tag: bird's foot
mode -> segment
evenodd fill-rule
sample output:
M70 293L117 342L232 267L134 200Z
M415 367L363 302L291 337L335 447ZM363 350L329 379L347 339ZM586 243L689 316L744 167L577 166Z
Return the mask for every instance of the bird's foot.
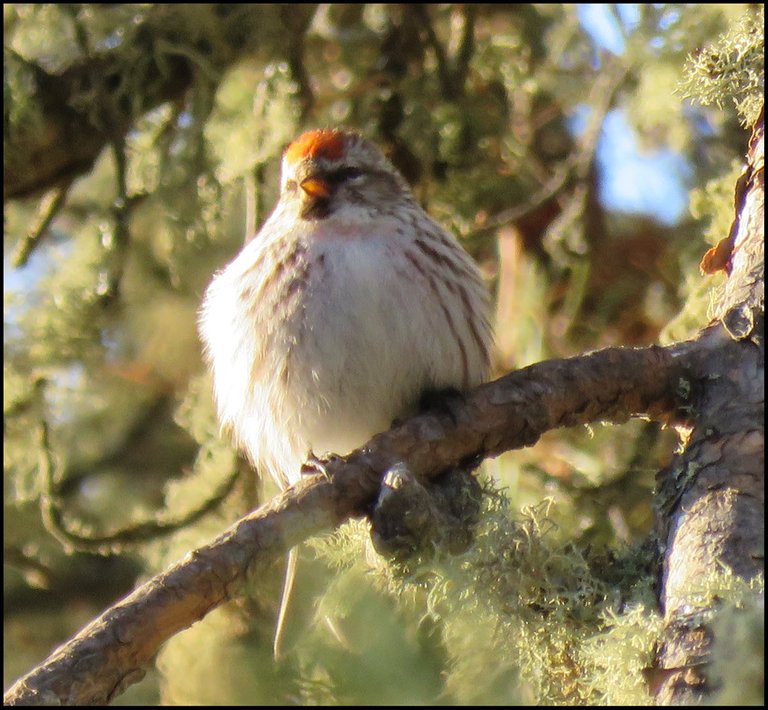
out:
M473 529L479 517L481 494L480 484L468 468L460 467L450 469L425 486L402 463L390 468L383 480L378 498L371 514L372 538L375 549L382 555L402 561L418 555L428 557L439 547L455 554L462 551L471 543Z
M329 481L331 477L327 467L331 463L340 459L341 457L332 453L328 453L318 457L310 449L305 461L302 465L300 471L300 475L311 475L319 473L323 475Z

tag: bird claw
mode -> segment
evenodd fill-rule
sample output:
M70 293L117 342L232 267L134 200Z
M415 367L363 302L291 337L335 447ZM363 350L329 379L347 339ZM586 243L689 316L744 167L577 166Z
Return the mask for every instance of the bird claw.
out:
M329 471L328 473L327 465L341 458L337 455L332 453L326 454L320 457L316 456L312 451L310 451L301 467L300 472L301 475L311 475L319 473L323 475L328 481L332 480Z
M463 552L472 541L474 527L479 517L482 490L480 484L467 468L457 467L449 469L425 486L410 472L404 463L395 465L385 474L377 501L371 515L373 545L377 552L386 557L403 561L415 555L429 557L439 546L453 554Z

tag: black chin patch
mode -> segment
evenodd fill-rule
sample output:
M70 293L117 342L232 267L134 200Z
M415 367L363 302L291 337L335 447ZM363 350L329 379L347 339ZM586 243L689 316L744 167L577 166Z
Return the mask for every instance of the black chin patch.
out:
M330 198L318 197L306 201L303 205L300 211L300 218L308 220L318 220L326 218L331 213Z

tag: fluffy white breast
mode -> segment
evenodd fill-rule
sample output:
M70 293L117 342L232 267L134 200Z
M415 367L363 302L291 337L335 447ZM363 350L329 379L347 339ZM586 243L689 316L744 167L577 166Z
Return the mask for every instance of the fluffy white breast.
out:
M357 225L335 224L333 218L306 224L292 236L293 249L285 248L294 273L302 277L289 281L284 268L274 289L265 287L265 280L275 273L267 254L280 261L272 240L259 236L213 281L206 294L199 325L213 373L216 399L222 424L231 426L237 439L257 466L265 466L281 486L298 479L300 465L310 450L319 455L328 452L344 454L390 426L393 419L411 413L423 389L434 387L466 387L482 381L486 371L488 338L486 319L487 298L471 261L460 251L461 266L471 270L478 282L457 285L444 278L447 270L429 259L389 218L368 223L365 233ZM252 268L261 259L266 268ZM430 251L446 247L432 244Z

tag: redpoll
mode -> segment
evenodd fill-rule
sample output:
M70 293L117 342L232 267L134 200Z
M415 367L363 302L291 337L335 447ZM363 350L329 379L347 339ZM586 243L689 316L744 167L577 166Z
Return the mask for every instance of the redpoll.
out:
M345 454L401 418L414 412L423 391L450 388L464 390L480 383L488 373L490 338L488 293L476 265L453 236L437 224L416 201L401 175L374 145L355 132L338 129L308 131L293 142L283 154L280 201L259 232L213 280L205 295L199 326L212 374L219 417L259 470L267 470L282 489L299 478L302 463L310 452Z

